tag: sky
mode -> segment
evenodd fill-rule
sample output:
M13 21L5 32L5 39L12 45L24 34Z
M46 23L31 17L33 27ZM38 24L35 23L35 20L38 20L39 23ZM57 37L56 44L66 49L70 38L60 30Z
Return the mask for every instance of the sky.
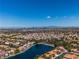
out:
M70 27L72 26L79 27L79 0L0 0L0 27L35 27L50 26L59 26Z

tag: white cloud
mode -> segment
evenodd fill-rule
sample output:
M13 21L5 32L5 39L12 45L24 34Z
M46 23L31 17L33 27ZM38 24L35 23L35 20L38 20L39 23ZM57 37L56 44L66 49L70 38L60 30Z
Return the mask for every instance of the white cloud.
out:
M53 18L50 16L45 17L48 19Z

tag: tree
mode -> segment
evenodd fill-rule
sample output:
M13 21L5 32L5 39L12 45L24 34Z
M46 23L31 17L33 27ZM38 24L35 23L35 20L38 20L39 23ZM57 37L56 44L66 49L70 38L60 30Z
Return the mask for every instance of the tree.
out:
M21 51L17 48L16 47L15 54L16 54L20 52Z
M38 55L33 58L34 59L38 59L39 56Z

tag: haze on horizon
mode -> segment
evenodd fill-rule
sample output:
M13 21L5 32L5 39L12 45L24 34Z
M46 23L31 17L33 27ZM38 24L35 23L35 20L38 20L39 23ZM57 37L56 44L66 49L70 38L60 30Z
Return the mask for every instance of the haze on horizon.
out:
M66 27L64 26L68 27L70 26L79 27L79 0L0 0L0 27L34 27L49 26L62 26Z

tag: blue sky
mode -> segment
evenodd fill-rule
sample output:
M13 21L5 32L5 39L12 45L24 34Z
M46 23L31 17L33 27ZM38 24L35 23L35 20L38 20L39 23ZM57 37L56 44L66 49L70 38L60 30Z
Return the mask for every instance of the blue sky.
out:
M65 27L70 26L74 26L79 27L79 0L0 0L0 27L34 27L49 26L67 26Z

